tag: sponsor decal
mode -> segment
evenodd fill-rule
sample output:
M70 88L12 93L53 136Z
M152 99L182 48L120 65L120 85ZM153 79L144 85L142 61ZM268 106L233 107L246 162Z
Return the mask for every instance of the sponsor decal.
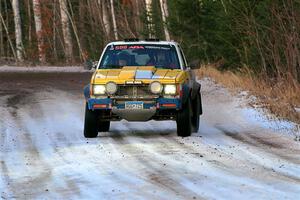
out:
M134 49L144 49L144 46L138 45L129 46L125 45L122 45L118 46L114 46L116 47L109 49L112 50L119 50Z
M142 46L135 45L137 46L130 46L129 49L144 49L144 47Z
M122 46L115 46L115 50L123 50L128 48L128 46L124 45Z
M172 48L168 47L156 46L145 46L146 49L156 49L165 50L169 50Z

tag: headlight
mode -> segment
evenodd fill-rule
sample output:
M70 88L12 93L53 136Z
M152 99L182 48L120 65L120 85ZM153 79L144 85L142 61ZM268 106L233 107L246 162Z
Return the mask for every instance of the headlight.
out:
M175 95L176 93L176 85L165 85L164 88L164 94L169 95Z
M93 94L98 95L105 94L106 90L105 85L94 85L93 88Z
M160 94L162 92L163 88L162 84L159 82L155 81L150 84L150 89L153 94Z
M111 95L116 93L117 91L117 84L113 82L108 82L106 85L106 92Z

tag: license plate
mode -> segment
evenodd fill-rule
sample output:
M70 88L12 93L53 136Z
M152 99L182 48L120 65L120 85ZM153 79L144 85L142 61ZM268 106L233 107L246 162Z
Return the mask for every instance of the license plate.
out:
M125 102L125 109L143 109L143 102L135 101L127 101L129 102Z

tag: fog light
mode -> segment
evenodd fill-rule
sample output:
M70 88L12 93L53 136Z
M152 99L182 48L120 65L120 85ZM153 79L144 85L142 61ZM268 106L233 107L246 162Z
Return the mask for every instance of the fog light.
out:
M162 92L163 88L162 84L159 82L155 81L150 84L150 89L153 94L160 94Z
M106 85L106 92L111 95L115 94L117 91L117 84L113 82L108 82Z

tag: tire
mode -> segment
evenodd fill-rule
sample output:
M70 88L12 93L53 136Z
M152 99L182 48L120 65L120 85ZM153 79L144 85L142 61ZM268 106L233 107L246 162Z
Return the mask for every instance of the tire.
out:
M190 100L189 99L185 105L184 104L182 110L178 113L176 121L177 125L177 135L181 137L186 137L191 136L192 130L192 113L191 109L192 109Z
M193 102L193 108L192 125L192 131L194 132L198 132L200 123L200 93L199 95L198 93L196 98Z
M84 137L87 138L93 138L97 137L98 133L98 125L99 123L98 119L98 115L97 113L93 111L88 108L88 104L86 103L85 113L84 130Z
M99 121L98 124L98 132L108 132L110 127L110 121Z

